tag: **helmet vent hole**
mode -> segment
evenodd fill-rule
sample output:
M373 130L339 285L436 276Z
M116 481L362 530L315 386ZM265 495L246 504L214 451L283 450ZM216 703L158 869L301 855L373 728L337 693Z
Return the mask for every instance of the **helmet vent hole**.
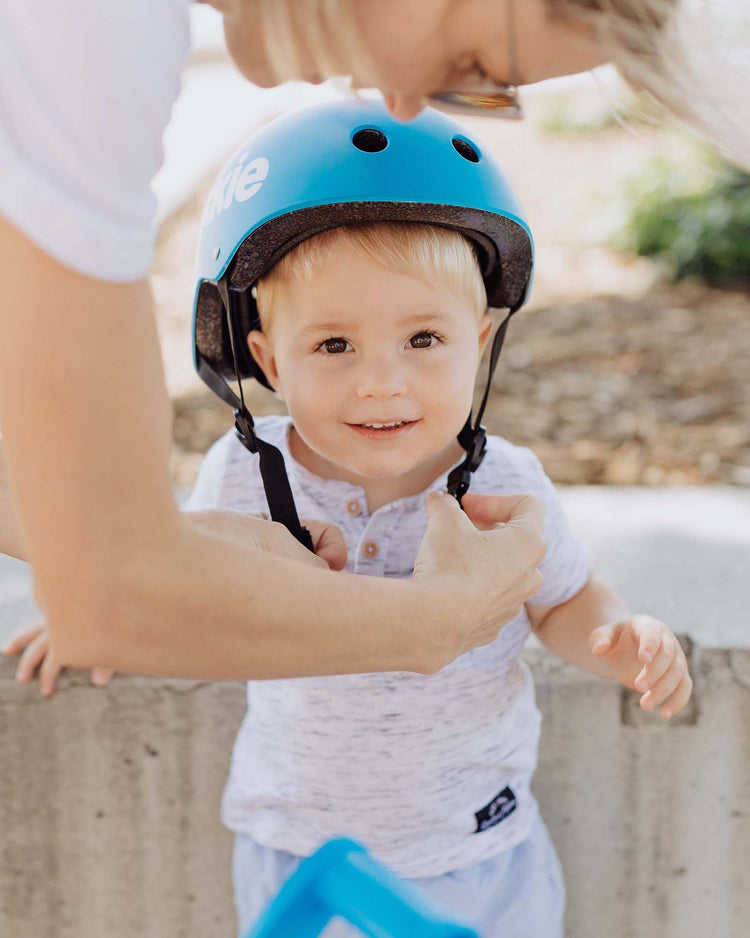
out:
M373 153L382 151L387 147L388 141L385 135L379 130L372 128L366 128L356 132L352 138L353 145L358 149L364 152L369 152Z
M478 163L480 158L476 149L467 141L460 137L454 137L452 140L452 144L454 148L462 157L471 162Z

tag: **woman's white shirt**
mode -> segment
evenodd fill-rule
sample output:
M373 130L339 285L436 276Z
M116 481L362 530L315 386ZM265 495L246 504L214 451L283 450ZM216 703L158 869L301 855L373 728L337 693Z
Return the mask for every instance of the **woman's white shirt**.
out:
M188 0L132 0L109 4L96 0L4 0L0 38L0 214L63 265L88 276L111 281L134 281L148 273L153 253L156 201L149 185L162 163L162 135L180 88L180 77L189 49Z

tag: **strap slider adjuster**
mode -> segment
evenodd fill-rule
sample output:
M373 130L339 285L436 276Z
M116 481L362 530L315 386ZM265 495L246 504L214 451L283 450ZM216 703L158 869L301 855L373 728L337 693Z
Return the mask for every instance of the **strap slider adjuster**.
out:
M449 474L447 482L447 490L448 494L456 498L459 503L470 487L471 477L471 472L465 468L465 461Z
M236 435L247 449L254 454L258 452L257 440L254 428L254 423L252 417L246 409L241 409L237 408L234 410Z
M474 429L474 437L471 449L468 452L465 463L469 472L474 472L480 465L485 455L487 444L487 437L485 428L480 425Z

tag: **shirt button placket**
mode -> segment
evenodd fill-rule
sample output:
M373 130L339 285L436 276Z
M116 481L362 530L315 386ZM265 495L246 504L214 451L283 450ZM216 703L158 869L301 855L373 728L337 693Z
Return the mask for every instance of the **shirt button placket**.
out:
M386 557L385 542L382 536L385 532L380 529L377 519L369 519L360 536L356 567L359 572L368 575L383 576Z
M372 541L367 541L363 546L362 551L365 557L369 559L373 559L377 556L378 552L378 547L376 543Z

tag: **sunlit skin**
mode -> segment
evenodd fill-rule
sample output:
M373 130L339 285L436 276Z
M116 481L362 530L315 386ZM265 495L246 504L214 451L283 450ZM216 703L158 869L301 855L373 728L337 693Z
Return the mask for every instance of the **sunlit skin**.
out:
M394 499L418 493L459 460L463 451L455 439L470 412L477 367L491 328L491 316L478 313L467 298L431 286L414 276L392 272L343 244L328 257L322 270L308 282L290 279L279 290L267 332L253 331L248 337L249 348L289 410L294 426L290 441L292 454L304 467L323 477L353 482L365 490L370 512ZM403 422L407 425L394 429L368 429L365 424Z
M380 85L392 114L405 121L416 115L423 106L425 96L476 76L485 76L504 84L513 80L509 48L507 0L352 0L361 30L381 78ZM587 70L608 61L604 50L589 31L551 14L548 0L513 0L515 15L515 45L519 84L528 84L549 78ZM223 13L228 49L239 70L250 80L263 87L277 83L261 47L256 6L249 0L211 0L211 4ZM309 81L320 80L312 64L304 70ZM355 83L368 85L367 76L354 74Z

